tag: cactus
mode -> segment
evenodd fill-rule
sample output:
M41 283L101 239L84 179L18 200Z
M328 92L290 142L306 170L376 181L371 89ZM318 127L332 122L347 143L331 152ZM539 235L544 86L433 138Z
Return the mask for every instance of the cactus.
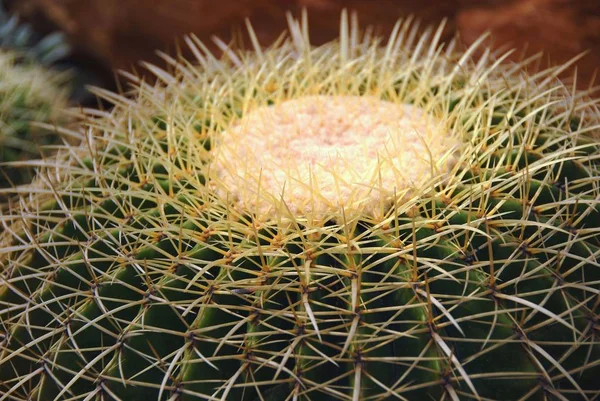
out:
M67 119L66 109L68 102L68 90L63 86L68 78L65 74L49 70L34 64L20 64L16 62L17 56L13 53L0 51L0 160L2 172L0 176L0 188L30 182L34 172L24 166L18 166L18 163L42 156L43 147L60 143L60 139L53 129L37 126L33 123L44 123L49 124L66 123Z
M0 1L0 164L0 184L2 188L29 182L33 176L33 169L22 166L17 167L18 163L42 157L42 148L60 143L60 139L53 130L31 123L54 124L65 124L67 120L66 110L69 92L67 85L69 73L51 70L52 65L70 52L63 34L55 33L39 39L28 24L20 24L16 16L10 16L4 11L3 2Z
M0 399L21 400L470 400L593 400L599 398L600 352L598 315L600 274L599 105L589 92L569 88L555 78L564 66L532 74L523 72L532 60L513 65L477 44L462 52L456 43L439 44L442 28L421 30L409 20L399 22L385 45L342 15L340 40L317 47L310 46L306 20L290 20L290 38L263 50L249 26L254 51L235 51L217 40L225 55L218 60L193 36L186 40L198 63L164 57L171 71L148 65L159 81L155 85L129 74L134 88L127 97L101 90L96 92L115 106L110 112L91 111L81 132L82 145L65 147L45 164L26 196L2 217L0 303Z

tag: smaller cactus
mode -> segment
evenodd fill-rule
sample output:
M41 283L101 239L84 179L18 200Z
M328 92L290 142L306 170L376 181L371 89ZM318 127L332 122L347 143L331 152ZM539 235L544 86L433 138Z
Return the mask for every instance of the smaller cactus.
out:
M0 177L0 187L22 184L30 180L32 176L32 171L24 166L18 166L16 162L21 162L43 156L40 148L60 142L58 136L51 130L41 128L31 123L64 123L66 115L63 111L68 103L68 91L63 85L66 81L65 74L56 73L34 64L17 64L15 54L8 52L0 51L0 161L3 173Z
M17 16L8 14L4 9L4 2L0 0L0 187L4 188L29 182L33 175L32 169L18 163L43 156L41 147L59 143L59 139L53 130L43 129L31 123L63 124L66 122L64 110L68 102L67 74L53 71L50 67L69 53L70 49L62 33L55 33L42 37L36 34L29 24L20 24Z

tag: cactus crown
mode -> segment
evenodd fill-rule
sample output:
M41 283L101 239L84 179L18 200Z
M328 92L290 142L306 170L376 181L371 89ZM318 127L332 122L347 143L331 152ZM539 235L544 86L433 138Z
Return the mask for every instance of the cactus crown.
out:
M6 399L236 400L539 399L593 399L599 397L600 349L598 334L600 227L600 146L592 137L600 131L597 101L556 81L557 68L531 75L521 72L530 60L512 66L484 49L476 62L471 57L478 45L458 53L455 42L440 46L441 28L419 32L410 20L399 22L385 46L343 15L339 40L316 48L309 45L307 22L290 20L291 37L263 50L249 27L254 52L226 50L219 61L195 37L187 38L198 65L166 57L172 72L147 65L161 82L151 85L131 74L134 85L129 98L100 90L96 92L116 105L111 112L90 111L80 147L65 147L55 159L48 159L36 182L2 220L0 311L0 390ZM384 109L395 126L410 109L420 116L418 129L449 140L426 160L431 169L417 177L416 185L383 184L384 167L364 187L377 190L377 206L354 207L341 190L315 208L309 196L298 202L285 196L298 187L293 182L260 190L262 172L275 160L272 152L255 169L236 159L253 140L238 144L254 117L316 99L323 109L356 97ZM325 192L316 183L303 186Z
M339 96L306 96L271 106L261 107L245 116L235 125L222 133L213 151L214 155L211 165L211 184L225 196L229 193L242 209L253 210L257 218L267 219L285 204L293 215L310 215L314 218L332 218L327 215L342 208L347 213L383 215L391 199L406 198L423 179L451 167L459 142L447 132L440 132L441 122L435 122L416 107L382 100L375 97Z

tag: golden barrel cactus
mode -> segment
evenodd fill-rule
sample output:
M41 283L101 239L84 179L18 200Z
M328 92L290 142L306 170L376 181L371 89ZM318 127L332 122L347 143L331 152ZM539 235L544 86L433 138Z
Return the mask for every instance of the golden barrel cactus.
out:
M530 75L522 71L529 61L513 66L484 48L473 58L481 42L462 52L455 43L439 43L442 28L419 31L408 20L399 22L387 42L359 30L355 19L342 15L340 40L317 47L310 46L306 20L290 20L290 36L264 50L249 29L254 51L225 49L219 60L194 38L187 39L197 63L165 57L170 71L149 65L159 82L150 84L131 74L132 89L127 96L98 91L115 106L110 112L91 111L81 133L81 146L65 146L56 158L49 159L26 195L4 216L0 255L0 399L15 400L593 400L600 397L599 291L600 281L600 158L598 101L556 80L557 68Z

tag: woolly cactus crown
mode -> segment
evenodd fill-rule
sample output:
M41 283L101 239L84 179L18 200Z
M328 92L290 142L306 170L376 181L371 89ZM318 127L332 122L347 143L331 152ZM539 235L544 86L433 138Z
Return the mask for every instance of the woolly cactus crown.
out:
M447 171L454 161L453 155L460 142L448 132L440 131L441 122L435 122L420 110L412 106L383 101L376 97L358 96L303 96L277 105L260 107L251 112L232 127L222 133L213 151L215 155L210 165L211 183L223 197L230 195L240 209L253 210L257 218L266 219L279 213L284 204L295 216L310 215L314 218L333 218L331 213L341 209L348 213L382 215L392 199L404 198L427 177Z
M471 58L481 42L461 53L455 42L440 46L442 27L419 34L410 20L398 23L385 46L343 15L340 40L318 47L310 46L306 21L290 20L290 38L263 50L249 27L254 52L232 51L219 41L225 56L219 61L194 37L187 39L198 65L164 56L172 72L147 65L160 81L153 86L130 74L134 86L128 97L97 90L116 106L111 112L91 111L79 147L65 147L57 158L48 159L34 186L25 190L20 205L2 217L0 312L0 393L5 399L250 400L596 399L600 362L598 331L600 227L600 146L592 137L599 132L600 111L588 93L565 87L555 77L563 67L529 75L522 71L530 60L513 66L484 49L476 62Z

